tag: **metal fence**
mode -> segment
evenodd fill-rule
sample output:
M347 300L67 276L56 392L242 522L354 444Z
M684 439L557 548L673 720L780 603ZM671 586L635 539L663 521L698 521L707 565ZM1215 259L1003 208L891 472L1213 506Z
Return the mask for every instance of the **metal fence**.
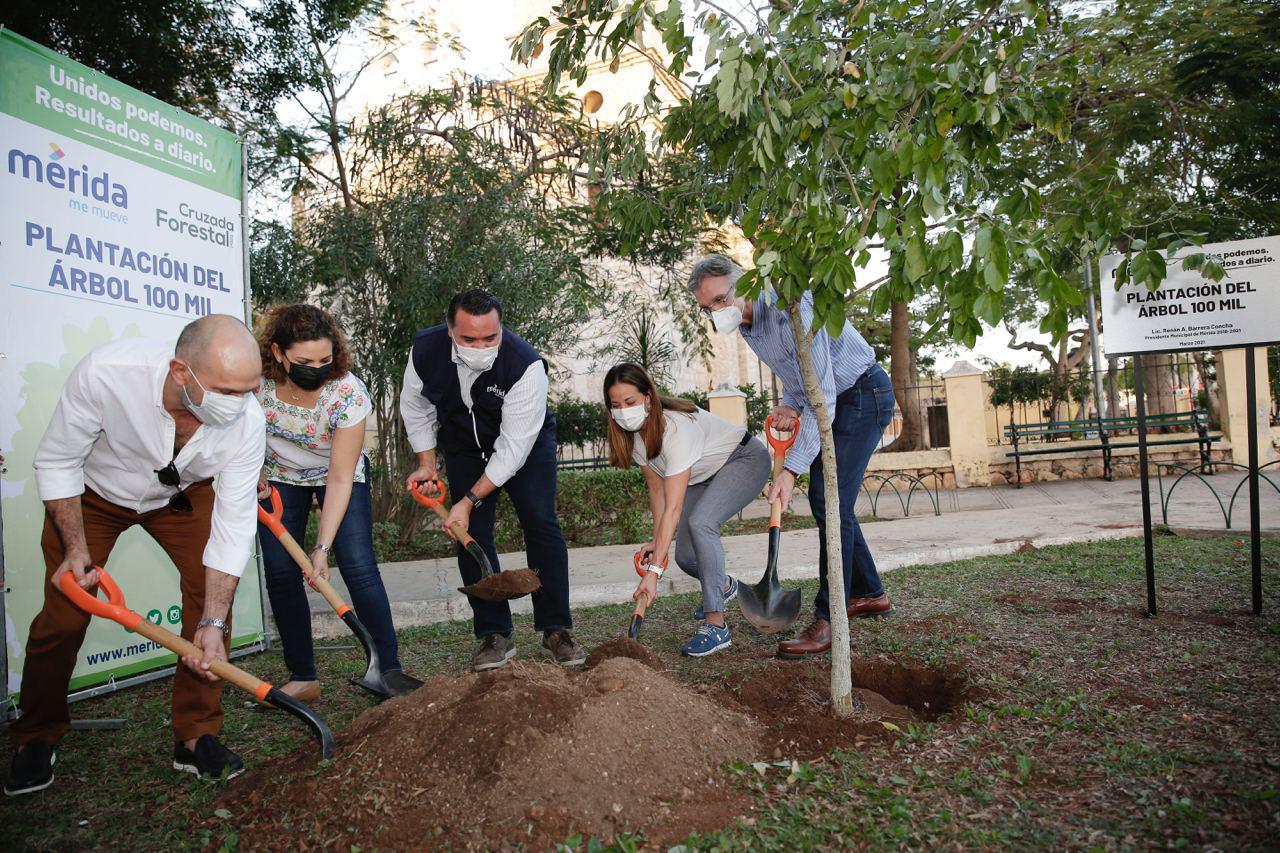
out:
M1009 444L1006 428L1011 424L1050 423L1085 419L1099 415L1095 387L1101 386L1101 414L1106 417L1130 417L1136 414L1132 358L1110 358L1100 370L1078 369L1060 374L1050 371L996 368L989 371L985 380L989 407L987 428L989 443L996 445ZM1149 413L1184 412L1202 408L1216 419L1216 365L1213 353L1205 352L1197 363L1196 355L1182 353L1147 357L1144 363L1147 404ZM1063 440L1071 437L1068 433L1058 437Z

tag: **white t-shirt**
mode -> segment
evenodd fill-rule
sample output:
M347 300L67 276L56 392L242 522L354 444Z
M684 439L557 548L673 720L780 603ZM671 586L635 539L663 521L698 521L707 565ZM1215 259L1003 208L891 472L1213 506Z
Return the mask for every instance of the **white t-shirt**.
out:
M633 458L637 465L648 467L662 478L690 470L690 485L701 483L713 477L740 443L746 428L731 423L699 408L692 414L664 410L664 432L662 448L659 454L651 460L647 458L643 438L637 433L635 437Z
M322 387L315 405L310 408L299 407L282 400L277 396L275 382L267 378L257 394L265 415L267 437L265 466L269 480L298 485L324 485L327 479L333 434L340 429L356 426L367 418L372 409L368 393L363 383L351 373L328 381ZM363 483L367 479L363 454L356 467L354 482Z

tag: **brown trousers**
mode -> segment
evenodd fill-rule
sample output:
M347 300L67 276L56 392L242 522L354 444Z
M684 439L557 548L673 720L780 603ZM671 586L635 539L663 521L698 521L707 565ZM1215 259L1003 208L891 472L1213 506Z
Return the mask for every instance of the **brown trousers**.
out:
M46 515L41 544L46 564L43 608L32 622L27 641L20 700L21 716L11 727L11 738L19 747L33 740L54 744L71 728L67 697L71 676L91 618L51 584L50 577L63 560L64 546L50 517ZM110 503L86 488L82 498L85 537L93 565L104 565L120 534L138 524L167 552L181 574L182 636L190 641L203 614L205 585L203 551L209 536L214 493L211 481L186 488L194 511L182 514L166 507L140 514ZM172 724L176 740L188 740L206 734L217 734L222 723L221 682L212 683L199 679L178 661L172 692ZM127 603L129 590L123 589Z

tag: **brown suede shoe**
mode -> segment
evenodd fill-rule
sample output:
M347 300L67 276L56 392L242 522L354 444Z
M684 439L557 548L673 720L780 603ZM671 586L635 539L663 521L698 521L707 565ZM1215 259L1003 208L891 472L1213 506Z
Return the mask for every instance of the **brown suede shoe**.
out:
M885 592L880 595L873 597L855 597L851 599L847 611L848 618L864 618L884 615L893 609Z
M544 633L543 647L558 664L568 667L578 666L585 662L587 655L580 645L578 645L569 630L558 629L550 631Z
M778 656L785 659L798 659L827 652L831 649L832 643L830 621L815 618L812 624L796 637L781 641L778 648Z

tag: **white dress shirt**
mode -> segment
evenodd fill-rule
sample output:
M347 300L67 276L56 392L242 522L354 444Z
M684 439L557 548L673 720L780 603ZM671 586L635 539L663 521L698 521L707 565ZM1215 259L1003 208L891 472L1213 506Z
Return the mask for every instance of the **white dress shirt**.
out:
M218 426L201 425L174 458L176 423L163 406L162 392L173 353L173 345L135 337L109 343L90 352L69 374L50 424L39 443L34 461L38 493L43 501L81 496L86 486L110 503L142 514L165 506L178 488L161 485L156 472L174 461L183 487L217 476L210 535L202 557L205 566L237 577L242 574L251 554L257 521L256 495L258 475L265 457L265 425L262 409L252 394L247 395L243 413L229 424Z
M502 486L523 467L542 428L546 416L548 379L543 361L533 361L503 399L501 424L493 455L488 459L485 474L495 486ZM414 366L411 352L404 376L400 407L410 445L415 454L436 448L437 408L422 393L423 384ZM452 359L456 365L463 401L470 409L472 402L471 389L480 372L470 369L458 356L455 348L451 348Z

